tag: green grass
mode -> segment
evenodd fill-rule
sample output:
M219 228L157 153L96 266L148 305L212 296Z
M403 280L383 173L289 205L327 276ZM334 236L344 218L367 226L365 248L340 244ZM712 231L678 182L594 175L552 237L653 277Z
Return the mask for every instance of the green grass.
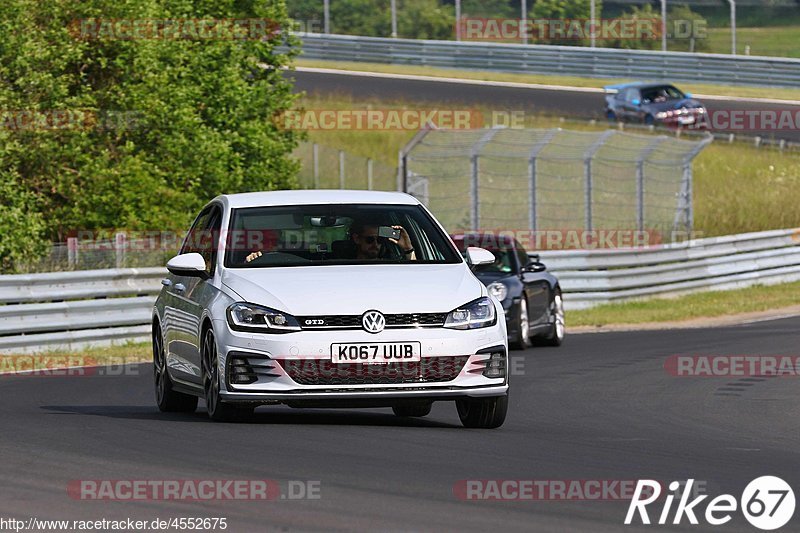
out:
M15 370L50 370L59 368L87 366L117 365L152 361L152 349L150 343L146 342L142 343L127 342L122 344L76 350L45 350L35 355L12 354L8 355L0 355L0 373Z
M369 72L442 77L477 80L539 84L562 86L601 88L606 85L631 81L631 79L607 78L588 78L573 76L558 76L539 74L522 74L417 66L380 64L361 62L325 61L306 59L298 59L295 65L303 67L327 68ZM691 83L679 83L679 87L684 91L696 94L760 98L771 98L793 100L800 100L800 89L776 88L767 88Z
M654 298L646 300L601 305L590 309L567 312L567 326L605 326L615 324L639 324L655 322L667 322L716 317L735 314L775 310L800 304L800 282L766 286L756 286L743 289L696 293L674 298Z
M776 27L742 28L737 28L737 54L744 55L746 46L750 46L749 54L755 56L769 56L799 58L800 56L800 26L778 26ZM731 32L729 28L708 28L708 34L709 52L728 54L731 49Z

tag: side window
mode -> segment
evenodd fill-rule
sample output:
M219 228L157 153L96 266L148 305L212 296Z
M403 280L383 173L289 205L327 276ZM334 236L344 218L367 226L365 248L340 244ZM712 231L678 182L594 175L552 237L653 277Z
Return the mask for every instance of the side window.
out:
M200 252L200 245L202 238L202 230L207 226L212 210L209 208L202 211L195 220L185 239L180 251L181 254Z
M626 93L626 94L625 98L628 103L632 103L634 100L639 98L639 90L637 89L629 88Z
M217 260L217 255L219 244L219 239L221 228L221 211L217 206L213 207L204 232L204 238L202 239L200 252L206 263L206 270L213 276Z
M519 264L519 269L522 269L530 260L525 249L521 247L519 243L515 241L515 247L517 256L517 260Z

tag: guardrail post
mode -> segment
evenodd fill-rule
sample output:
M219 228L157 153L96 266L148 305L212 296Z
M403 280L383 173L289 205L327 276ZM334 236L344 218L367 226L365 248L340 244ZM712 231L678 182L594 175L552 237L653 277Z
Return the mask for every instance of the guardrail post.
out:
M78 242L77 236L67 238L68 263L69 269L73 269L77 266L79 253Z
M314 187L315 189L319 189L319 145L316 143L312 143L312 167Z
M115 234L115 259L116 269L124 268L126 261L126 234L121 232Z

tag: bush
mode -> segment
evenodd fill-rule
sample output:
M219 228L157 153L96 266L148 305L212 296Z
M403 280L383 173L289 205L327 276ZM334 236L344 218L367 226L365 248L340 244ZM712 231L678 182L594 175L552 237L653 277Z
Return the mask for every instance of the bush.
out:
M5 250L10 236L35 235L42 229L51 239L63 241L69 231L99 229L183 230L202 205L219 193L294 188L298 163L290 157L299 134L278 128L271 118L292 106L295 98L281 72L296 53L296 40L288 35L289 20L283 0L139 0L130 3L113 0L6 0L0 7L0 109L0 179L3 195L16 199L11 209L24 210L31 220L17 223L7 216L0 218L0 228ZM77 20L92 18L110 19L259 18L274 21L273 30L261 39L205 39L201 38L126 40L75 34ZM82 118L70 127L48 131L20 128L19 110L40 112L43 117L58 109ZM288 45L289 53L276 50L280 44Z

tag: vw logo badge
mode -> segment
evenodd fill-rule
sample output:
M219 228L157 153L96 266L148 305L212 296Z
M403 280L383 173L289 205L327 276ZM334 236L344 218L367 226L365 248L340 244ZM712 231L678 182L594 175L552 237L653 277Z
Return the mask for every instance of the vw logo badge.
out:
M385 317L378 311L373 310L365 313L362 317L362 325L364 330L371 333L379 333L385 328Z

